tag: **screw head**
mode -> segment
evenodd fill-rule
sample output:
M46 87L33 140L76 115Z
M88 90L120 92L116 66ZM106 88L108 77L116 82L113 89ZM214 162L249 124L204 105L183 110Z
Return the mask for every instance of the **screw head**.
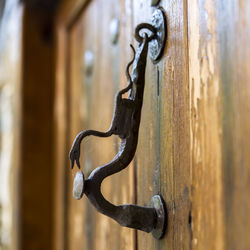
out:
M73 188L73 195L74 199L78 200L81 199L84 193L84 175L82 171L78 171L76 174L75 179L74 177Z

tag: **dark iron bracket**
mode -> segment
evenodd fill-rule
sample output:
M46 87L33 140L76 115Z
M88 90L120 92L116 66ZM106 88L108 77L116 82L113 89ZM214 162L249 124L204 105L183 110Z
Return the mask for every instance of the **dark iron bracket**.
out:
M80 170L80 145L82 140L87 136L93 135L100 137L108 137L112 135L118 135L121 139L121 144L118 152L112 161L93 170L86 180L81 170L77 172L74 180L73 191L73 198L80 199L84 193L99 212L112 218L117 221L120 225L152 233L158 240L163 236L166 225L166 211L163 199L158 195L153 196L149 207L145 207L129 204L116 206L105 199L101 192L101 183L105 178L122 170L127 167L134 157L137 146L143 99L145 80L145 74L148 50L149 50L151 59L155 62L160 59L165 45L166 35L166 22L164 14L161 9L157 9L154 13L150 24L146 23L139 24L135 30L135 38L140 43L136 51L131 44L134 55L133 60L127 64L126 73L128 83L127 87L118 92L115 98L115 109L110 129L106 132L101 132L93 130L86 130L79 133L76 137L74 141L70 152L71 168L76 164ZM129 67L133 64L132 77L129 73ZM121 96L127 92L129 92L128 99Z

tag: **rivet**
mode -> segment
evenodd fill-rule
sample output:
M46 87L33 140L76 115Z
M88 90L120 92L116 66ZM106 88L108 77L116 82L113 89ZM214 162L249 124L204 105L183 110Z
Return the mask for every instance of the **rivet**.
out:
M112 44L116 44L118 40L119 32L119 20L116 18L115 18L111 20L110 25L110 37Z
M94 55L92 51L91 50L87 50L84 55L84 59L85 71L86 75L91 75L93 70L94 60Z

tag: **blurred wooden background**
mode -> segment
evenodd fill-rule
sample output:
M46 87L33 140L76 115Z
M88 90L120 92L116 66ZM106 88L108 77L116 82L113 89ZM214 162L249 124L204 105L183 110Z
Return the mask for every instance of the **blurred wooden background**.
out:
M128 43L136 45L133 32L138 23L150 20L154 8L149 0L66 0L62 1L36 0L1 0L0 5L0 250L25 250L126 249L192 249L245 250L250 249L250 72L250 2L246 0L182 0L172 1L162 0L159 4L166 12L168 28L168 42L162 60L154 66L148 59L146 78L146 85L138 146L135 159L128 169L110 178L102 184L105 197L116 204L131 203L147 205L154 194L160 193L166 201L168 212L168 222L166 236L160 242L148 234L121 227L110 219L97 213L85 198L79 201L73 200L71 193L73 176L69 168L68 152L74 137L80 130L90 128L104 130L108 129L112 116L114 94L126 84L124 70L132 55ZM97 166L110 160L116 153L119 141L114 137L110 139L89 139L83 145L81 162L86 176ZM111 42L110 23L119 19L119 35L116 45ZM94 54L94 65L91 73L87 72L84 57L87 50Z

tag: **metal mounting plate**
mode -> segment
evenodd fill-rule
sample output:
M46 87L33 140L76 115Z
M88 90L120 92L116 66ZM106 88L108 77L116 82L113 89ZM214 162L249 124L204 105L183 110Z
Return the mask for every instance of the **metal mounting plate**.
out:
M157 224L155 228L153 229L152 234L156 239L161 239L163 236L165 232L166 226L167 214L164 201L160 195L156 195L152 197L150 204L151 207L155 208L157 215Z
M161 57L163 53L166 41L167 31L166 20L164 12L159 8L153 12L151 20L151 25L155 27L157 31L156 39L153 39L149 44L149 53L150 57L154 63L157 63Z

